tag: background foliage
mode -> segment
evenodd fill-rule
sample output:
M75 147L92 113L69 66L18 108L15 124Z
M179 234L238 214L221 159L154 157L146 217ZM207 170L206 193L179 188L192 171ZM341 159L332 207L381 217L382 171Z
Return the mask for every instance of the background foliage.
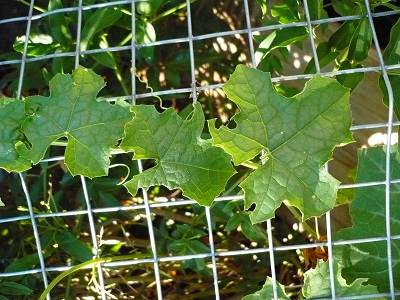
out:
M78 45L81 52L78 63L102 76L108 84L99 92L99 100L120 98L131 102L132 89L136 87L136 103L152 105L148 108L137 108L137 114L162 112L157 91L190 89L192 83L189 44L182 42L157 45L147 43L187 37L186 3L179 1L160 1L138 2L135 14L136 29L135 42L141 44L135 53L136 70L131 70L131 5L100 7L83 11L82 31L77 42L77 11L68 11L48 15L33 22L27 52L29 58L40 58L26 64L21 95L34 105L36 97L52 97L50 79L60 73L72 73L76 66L75 50ZM309 19L320 20L333 16L359 15L359 18L345 20L331 34L327 24L315 22L312 34L306 26L270 27L254 36L257 69L271 73L273 79L293 71L289 47L303 48L308 45L310 33L318 43L317 52L321 69L331 71L361 68L370 51L372 36L363 1L339 0L333 2L309 1ZM141 193L132 197L119 182L139 174L139 167L130 153L111 156L111 165L123 164L129 167L130 175L126 178L126 167L111 168L107 177L87 179L88 190L98 226L103 228L101 256L130 255L134 258L152 258ZM25 169L23 176L28 185L32 202L36 213L50 213L85 210L86 206L80 178L60 161L43 161L30 168L30 162L20 157L18 167ZM151 209L156 235L158 256L181 255L209 252L208 235L204 209L195 203ZM36 219L47 267L74 265L93 259L87 215L82 214ZM225 83L238 63L249 64L251 57L245 35L236 34L219 39L207 38L194 41L195 58L194 63L196 80L201 87ZM220 251L268 247L265 222L252 225L250 211L243 210L244 200L214 202L211 207L215 248ZM218 257L218 268L221 298L238 298L255 292L265 285L265 277L271 276L268 252L262 252L256 255ZM164 299L212 299L212 275L205 257L161 264ZM285 287L286 298L310 297L306 282L327 265L316 259L326 259L326 248L318 247L309 251L299 249L276 253L277 280ZM25 270L40 265L30 221L0 223L0 271L7 272ZM245 28L242 1L214 1L191 1L193 35L199 35ZM113 295L155 298L154 277L151 264L143 263L108 270L106 275L107 289ZM287 207L280 207L272 220L274 245L300 245L324 240L323 232L318 234L309 224L292 217L296 210L287 213ZM253 27L298 23L306 21L307 15L300 1L293 0L267 4L260 0L252 3L251 23ZM240 104L227 98L219 88L208 90L201 89L197 98L207 120L214 119L217 127L223 124L232 129L231 120ZM1 218L28 216L26 202L18 175L0 170L1 201L6 205L0 208ZM0 297L12 299L35 299L43 290L43 282L35 275L1 277ZM81 270L64 280L51 291L54 299L98 295L90 270ZM1 65L0 91L7 97L17 97L20 68L20 62ZM162 106L169 108L184 119L192 114L190 94L185 90L180 93L161 95ZM25 23L14 27L17 37L2 48L1 61L10 61L22 58ZM252 170L244 166L235 166L236 173L228 182L222 196L241 195L240 185ZM182 199L183 195L171 185L170 190L160 186L149 187L150 202L159 203L165 199ZM398 23L391 30L390 41L383 42L385 63L397 63ZM77 6L77 1L35 1L34 14ZM0 103L0 113L17 123L24 120L17 117L23 108L18 101L8 102L4 97ZM354 262L338 258L344 270L336 269L339 283L343 274L357 292L364 280L357 280L350 272ZM364 77L363 71L335 76L340 83L353 90ZM64 154L66 140L62 139L39 155L48 158ZM374 1L369 4L373 10L397 10L395 1ZM276 83L275 88L282 96L292 97L302 89ZM367 273L369 291L387 292L387 287ZM353 238L360 233L354 221L354 227L337 234L336 238ZM312 60L294 72L309 75L317 71ZM143 162L147 171L156 169L155 156ZM104 213L100 208L121 206L128 208ZM5 158L4 169L9 171L17 166ZM203 140L211 138L208 129L198 131ZM339 195L344 203L352 200L351 193ZM319 268L304 276L308 263ZM396 88L397 73L392 69L390 79ZM19 13L26 15L26 3L21 0ZM357 193L351 211L355 210L362 193ZM357 181L366 182L360 165ZM130 80L132 72L136 72L134 86ZM128 122L128 114L121 113L120 118ZM133 143L125 145L126 149L137 149ZM57 57L45 56L56 53L64 53ZM84 5L94 4L89 0L85 0ZM381 82L383 94L387 90ZM55 271L50 278L58 276ZM2 23L2 30L8 30Z

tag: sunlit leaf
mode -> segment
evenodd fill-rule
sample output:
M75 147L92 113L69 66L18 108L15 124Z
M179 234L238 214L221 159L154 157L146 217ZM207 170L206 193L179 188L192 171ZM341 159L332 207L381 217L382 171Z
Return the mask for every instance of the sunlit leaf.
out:
M250 216L253 223L263 221L273 217L276 209L286 200L301 211L304 219L323 214L334 206L339 183L322 167L331 157L333 148L339 145L343 145L352 141L350 127L352 118L349 107L349 91L334 80L317 76L310 80L302 92L291 98L287 98L275 92L269 74L243 66L238 66L233 74L223 88L229 98L238 105L241 111L232 118L237 128L231 129L225 126L215 129L215 119L208 122L214 145L221 147L232 156L235 165L245 163L265 151L265 163L247 177L240 185L245 193L245 208L247 209L256 204Z
M200 104L196 102L191 118L184 120L171 108L166 110L162 113L158 113L154 106L135 106L131 108L135 115L132 121L126 125L126 136L121 143L120 147L126 151L134 150L134 159L156 159L157 165L136 176L125 185L134 196L139 188L148 188L155 185L163 185L170 189L181 188L184 195L195 200L202 205L210 205L214 199L224 188L227 181L235 172L229 160L229 156L220 149L211 145L211 140L204 140L200 138L204 123L204 116Z
M124 125L132 118L128 107L120 101L113 105L105 101L98 101L95 96L105 85L101 77L90 70L80 67L71 74L57 74L50 82L50 97L36 96L27 97L25 101L25 113L28 115L22 125L22 130L28 141L17 143L17 150L20 155L30 160L34 164L38 163L44 156L46 151L51 144L63 137L67 138L66 142L65 163L73 175L78 174L90 177L102 176L108 174L110 147L116 144L124 135Z

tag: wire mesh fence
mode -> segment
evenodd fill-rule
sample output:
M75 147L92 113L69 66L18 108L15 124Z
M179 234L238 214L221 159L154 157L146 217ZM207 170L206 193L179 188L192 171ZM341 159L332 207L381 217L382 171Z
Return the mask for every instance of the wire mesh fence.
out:
M399 298L398 242L400 235L396 225L398 179L390 145L382 152L379 176L355 180L354 170L357 166L357 149L397 142L395 104L389 75L395 73L398 64L385 61L382 53L388 42L389 31L399 16L393 3L381 11L374 9L390 2L356 2L360 9L343 15L327 14L315 15L315 5L322 5L324 1L283 1L279 3L260 1L99 1L95 0L59 1L32 0L2 2L0 81L3 95L20 99L33 95L50 95L48 81L57 73L70 73L80 65L92 69L108 83L98 97L113 103L119 98L131 104L150 104L160 109L171 106L183 117L189 115L192 102L200 102L207 120L215 118L223 125L237 112L237 106L227 98L221 88L239 63L271 72L276 88L288 96L294 95L316 74L336 78L352 89L351 106L354 119L352 130L356 142L336 150L326 169L341 181L337 207L320 218L303 222L296 219L284 205L277 210L274 218L253 226L243 207L244 196L239 185L249 175L248 170L239 167L223 192L210 207L202 207L195 201L184 197L179 189L171 191L159 185L131 196L120 183L154 165L154 160L132 160L132 154L112 150L111 165L108 176L90 179L83 176L72 176L64 163L64 140L53 144L39 164L22 173L0 171L0 230L1 234L0 277L0 296L12 299L37 299L45 289L51 289L46 299L238 299L260 290L267 276L272 277L272 299L281 299L278 281L292 299L300 298L307 263L312 265L319 258L329 262L329 285L330 299ZM339 282L334 263L335 247L361 245L385 248L385 268L370 272L386 274L384 287L369 295L337 294ZM366 31L373 45L362 62L334 64L344 54L338 54L327 62L319 45L331 39L341 25L353 21L361 37ZM384 232L336 240L333 233L352 224L348 208L355 194L365 191L375 195L369 188L381 190L382 219L366 216L365 228L374 227L378 221ZM352 267L358 270L355 264L342 266L349 279L368 278L369 274L350 275ZM383 105L378 79L387 90L387 106ZM281 41L276 41L277 32L289 31ZM52 287L52 281L61 274L64 278ZM337 11L339 2L345 6L354 1L335 1ZM376 28L383 19L385 34ZM290 11L293 5L298 5L298 12ZM347 46L337 50L349 51ZM317 230L317 237L309 234Z

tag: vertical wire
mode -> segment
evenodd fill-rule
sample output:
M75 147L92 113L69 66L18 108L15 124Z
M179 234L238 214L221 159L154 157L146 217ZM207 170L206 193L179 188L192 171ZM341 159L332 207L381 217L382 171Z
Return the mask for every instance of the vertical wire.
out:
M304 0L303 3L304 7L305 21L306 19L307 26L309 33L309 37L312 54L312 55L314 58L314 64L316 69L316 73L319 74L320 74L320 67L318 57L316 50L315 44L313 36L313 30L311 22L311 20L309 12L307 0Z
M85 198L87 214L89 223L90 232L94 249L97 251L96 256L100 256L100 251L96 233L95 224L91 207L90 199L88 193L85 177L81 175L80 177L83 191L84 198ZM101 263L98 263L96 267L97 267L97 269L101 291L102 298L103 300L107 300L105 289L105 285L104 278L102 270Z
M191 75L192 93L193 100L193 104L195 104L197 100L196 80L195 75L194 49L193 40L192 22L191 13L191 4L190 0L186 0L187 21L188 27L188 34L189 54ZM215 247L213 237L213 233L211 216L210 207L205 207L206 218L207 222L209 243L210 247L211 260L212 264L213 281L214 287L215 299L218 300L220 299L219 292L218 273L217 269L215 251Z
M213 237L213 233L212 224L211 218L210 207L205 207L206 216L208 231L209 240L211 256L212 264L213 279L215 295L215 299L218 300L220 299L219 291L218 274L217 266L216 262L215 249Z
M194 52L193 39L192 26L191 11L190 7L191 3L190 0L186 0L186 4L188 31L189 55L190 62L191 78L192 89L193 105L197 100L196 81L195 74Z
M79 66L80 47L81 43L81 38L82 20L82 10L83 12L82 5L82 1L84 0L79 0L78 9L77 28L76 46L75 55L75 62L74 66L76 70Z
M329 210L325 215L326 219L326 232L327 240L328 258L329 276L331 295L332 299L336 299L335 275L334 268L333 254L332 239L331 214ZM304 8L304 12L308 30L309 32L309 36L311 49L314 60L314 64L316 71L316 75L321 73L319 61L317 53L313 36L313 31L307 0L303 1ZM328 163L324 167L327 172L328 170Z
M274 246L273 241L272 224L271 219L267 219L267 232L268 244L270 264L271 277L272 281L273 293L273 299L278 300L278 291L276 271L275 265ZM249 47L251 62L253 67L256 68L256 63L254 47L252 35L252 29L249 9L248 0L245 0L243 3L245 11L246 29L247 27L247 35ZM265 152L263 149L262 153L264 156Z
M155 235L151 216L151 212L149 202L148 195L146 190L142 188L142 193L144 202L146 218L147 219L148 227L150 242L151 249L153 254L153 258L154 262L153 261L156 283L158 299L162 300L162 292L160 272L158 262L157 247L156 249ZM143 167L142 162L143 161L139 160L137 161L139 172L140 173L144 172L143 171Z
M393 275L392 252L391 237L390 206L390 185L391 175L390 177L391 169L391 150L390 152L393 121L394 100L392 87L389 79L379 44L377 37L369 4L368 0L364 0L366 11L372 34L375 47L385 85L388 92L388 120L386 152L385 181L385 214L386 236L387 249L388 271L390 295L392 299L395 299L395 292Z
M46 268L43 255L40 239L40 236L37 227L32 204L27 185L23 176L20 172L19 175L23 191L26 199L30 217L30 219L32 226L37 248L37 251L41 268L41 271L45 289L48 287L48 282L46 272ZM50 294L47 294L46 299L50 300Z
M26 63L27 52L28 46L31 27L34 4L35 0L31 0L29 8L27 24L27 30L26 28L24 47L22 55L20 71L18 85L16 99L20 99L22 91L22 87L24 78L25 67Z
M93 246L97 251L101 250L99 248L96 232L91 206L86 183L84 176L80 176L81 180L82 187L86 203L87 213ZM75 60L74 67L76 70L79 66L79 61L81 40L82 20L82 14L83 10L82 6L83 4L83 0L79 0L78 5L77 31L76 41ZM101 295L103 300L106 300L107 298L104 286L105 286L101 263L97 264L97 271L101 288ZM96 254L99 255L99 251L98 253Z
M157 246L156 248L155 235L152 220L150 207L148 195L146 190L142 188L141 191L143 198L148 229L151 249L153 256L153 260L154 274L156 282L157 296L159 300L162 300L162 290L160 272L158 263ZM131 31L132 35L131 46L131 67L132 101L132 105L136 104L136 44L135 38L136 34L136 16L135 0L132 0L131 5L132 14L131 17L131 24L132 28ZM143 165L141 160L137 160L137 164L139 173L143 173Z
M130 48L131 46L131 94L132 98L131 100L131 104L134 105L136 104L136 38L136 15L135 0L132 0L131 5L131 35L132 35Z
M256 62L255 55L254 46L254 42L252 36L252 31L249 8L248 1L249 0L245 0L243 3L245 11L245 17L247 32L247 36L249 47L250 56L253 67L256 67L255 62Z
M22 173L18 173L26 200L29 212L30 219L32 226L36 243L39 260L45 290L48 286L48 281L46 271L46 266L44 260L39 234L35 218L32 204L28 189ZM19 99L21 98L25 69L26 61L29 39L31 28L32 19L34 4L35 0L31 0L29 8L27 23L27 27L25 35L25 39L21 62L20 71L16 98ZM50 293L45 297L50 300Z

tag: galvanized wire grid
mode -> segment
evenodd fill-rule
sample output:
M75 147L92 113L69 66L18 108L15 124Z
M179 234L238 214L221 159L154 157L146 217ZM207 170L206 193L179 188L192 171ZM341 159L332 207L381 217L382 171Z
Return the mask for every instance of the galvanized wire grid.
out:
M326 213L327 243L307 244L288 246L274 246L273 241L272 221L268 220L266 229L269 242L268 248L259 248L230 251L217 251L214 247L212 224L213 218L208 207L204 208L206 215L210 248L210 253L177 256L157 257L156 244L150 209L164 207L183 206L197 202L183 199L165 202L150 203L146 191L141 191L144 203L140 205L92 209L85 178L80 177L87 209L76 211L66 211L48 214L35 213L31 203L30 192L25 181L24 173L19 175L29 211L29 215L12 218L0 218L0 223L22 222L28 220L32 225L40 262L40 268L27 270L22 272L0 273L0 279L4 277L29 274L35 274L41 277L45 288L49 285L48 273L66 271L72 266L46 267L42 253L36 220L40 218L50 218L83 215L87 216L90 226L90 234L94 248L98 250L98 234L95 224L94 216L99 213L119 211L138 210L144 210L147 219L150 242L153 257L145 259L136 259L128 261L103 263L98 265L98 280L101 286L105 285L102 269L138 264L152 264L154 268L154 278L156 285L158 299L163 299L159 263L188 260L195 258L209 258L213 276L215 299L221 299L218 281L217 260L240 255L255 255L259 253L269 253L272 278L276 281L275 258L277 252L308 248L319 246L328 246L329 262L332 262L332 249L336 245L386 241L390 292L378 295L394 299L400 292L395 292L393 278L400 274L393 274L392 269L391 241L400 237L391 235L390 220L390 183L400 183L400 179L390 179L390 152L387 150L386 163L386 179L382 182L367 182L360 184L342 184L341 189L380 185L384 185L386 192L385 202L386 212L386 236L359 240L352 240L337 242L332 242L331 231L331 213ZM306 21L301 23L258 27L253 27L250 19L249 4L247 0L243 0L243 9L245 13L245 29L235 30L194 36L192 32L192 16L190 0L186 0L187 36L169 40L158 40L154 43L142 44L136 44L133 38L131 45L104 49L89 50L80 52L80 39L83 11L109 6L131 5L131 11L135 12L135 2L129 1L118 1L85 5L80 0L78 6L33 15L35 0L31 0L29 14L23 17L0 20L0 24L21 22L26 23L26 36L29 36L32 23L51 14L76 11L78 15L77 34L76 39L77 43L75 51L27 58L27 40L25 43L24 52L21 60L0 61L0 67L11 64L21 64L21 69L16 97L21 98L22 87L26 65L34 61L66 56L75 57L75 67L77 68L82 54L111 51L130 51L132 59L132 70L135 70L135 62L136 52L139 48L152 46L167 45L178 43L188 43L190 52L190 69L191 85L185 88L172 90L156 90L151 93L136 94L136 79L133 71L131 78L133 95L120 97L135 104L136 99L185 93L192 95L193 101L197 101L197 92L219 88L221 84L214 84L206 86L196 86L195 62L196 54L193 42L207 39L236 35L243 35L247 37L251 64L255 65L255 51L252 38L253 34L283 27L306 26L312 32L312 25L357 19L361 16L342 17L311 21L308 13L307 0L303 1ZM398 69L400 65L386 66L383 61L373 21L374 17L384 16L397 12L391 12L372 14L367 0L364 1L373 35L373 42L377 51L379 66L325 73L321 72L317 59L315 59L317 72L325 76L330 76L360 72L382 72L389 95L389 112L387 122L375 124L365 124L352 127L352 131L374 128L387 128L387 145L391 145L392 127L400 125L393 122L393 95L387 72L392 69ZM279 82L309 78L313 75L305 75L299 74L272 79ZM332 263L330 264L332 299L339 299L335 295L335 287ZM219 197L214 201L226 201L242 199L242 195L230 197ZM313 37L311 35L309 39L312 51L312 57L317 58ZM132 36L135 36L135 15L132 13ZM361 299L365 296L341 297L340 299ZM43 161L59 161L64 157L53 157ZM109 299L104 288L101 292L102 299ZM274 286L274 299L278 299L276 286ZM142 162L138 161L139 170L142 171ZM113 101L117 96L108 100Z

